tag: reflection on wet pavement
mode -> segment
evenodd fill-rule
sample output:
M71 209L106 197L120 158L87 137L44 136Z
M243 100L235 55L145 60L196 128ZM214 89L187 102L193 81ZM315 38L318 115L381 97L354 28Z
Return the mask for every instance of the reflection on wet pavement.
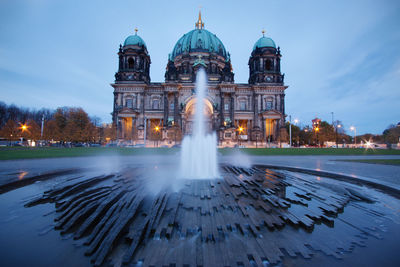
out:
M22 180L28 173L27 171L21 171L18 176L18 180Z

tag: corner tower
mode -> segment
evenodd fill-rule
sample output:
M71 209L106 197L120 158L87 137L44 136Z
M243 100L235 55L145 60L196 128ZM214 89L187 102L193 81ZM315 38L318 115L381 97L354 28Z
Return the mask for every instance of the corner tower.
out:
M280 71L280 61L281 57L280 48L276 48L275 42L270 38L265 36L265 32L263 29L262 33L263 35L254 45L248 65L249 65L249 84L283 84L284 80L284 75Z
M124 42L123 47L121 44L118 52L119 60L119 66L118 71L115 75L115 79L116 83L132 82L145 83L150 83L150 79L149 72L151 62L150 59L145 42L143 40L137 33L138 29L135 29L135 34L127 37Z

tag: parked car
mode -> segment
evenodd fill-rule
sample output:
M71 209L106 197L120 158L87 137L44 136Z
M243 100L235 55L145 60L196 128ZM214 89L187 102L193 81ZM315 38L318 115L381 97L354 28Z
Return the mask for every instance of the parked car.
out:
M106 147L117 147L117 144L113 143L109 143L104 146Z
M93 147L101 147L101 145L96 143L92 143L88 146Z
M71 145L74 147L84 147L84 144L80 143L75 143Z
M141 148L145 147L144 144L137 144L133 146L136 148Z

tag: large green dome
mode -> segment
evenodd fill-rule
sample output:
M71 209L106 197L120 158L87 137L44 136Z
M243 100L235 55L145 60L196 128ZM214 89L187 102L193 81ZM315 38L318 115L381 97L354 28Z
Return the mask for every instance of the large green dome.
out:
M132 45L143 46L147 48L145 43L143 39L135 33L135 35L131 35L126 38L124 42L124 46Z
M229 55L220 39L214 34L208 31L203 28L197 28L183 35L177 42L170 56L170 60L174 60L176 56L184 53L197 52L204 52L215 53L223 57L227 60L229 60Z
M275 42L271 39L271 38L263 36L255 43L253 47L253 51L257 49L255 48L260 48L269 47L276 48Z

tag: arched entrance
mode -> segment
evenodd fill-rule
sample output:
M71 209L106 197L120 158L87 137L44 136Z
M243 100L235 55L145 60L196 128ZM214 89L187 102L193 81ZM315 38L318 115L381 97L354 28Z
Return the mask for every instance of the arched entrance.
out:
M184 122L183 124L184 134L191 134L193 130L195 110L197 99L198 98L192 97L186 104L184 114ZM212 116L214 112L212 103L208 99L204 99L205 130L208 132L211 132L213 128L212 121Z

